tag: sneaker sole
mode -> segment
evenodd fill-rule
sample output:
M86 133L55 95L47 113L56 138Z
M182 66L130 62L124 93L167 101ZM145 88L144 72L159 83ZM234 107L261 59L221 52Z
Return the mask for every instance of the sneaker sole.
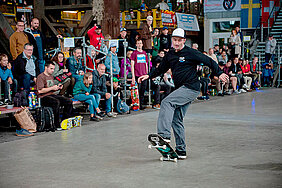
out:
M178 156L178 159L180 160L184 160L188 157L186 156Z
M16 136L25 137L29 136L33 136L35 134L26 135L22 135L16 134Z

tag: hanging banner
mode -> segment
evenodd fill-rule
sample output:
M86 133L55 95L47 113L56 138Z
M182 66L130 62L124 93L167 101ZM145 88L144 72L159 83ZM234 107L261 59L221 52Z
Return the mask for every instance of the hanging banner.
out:
M177 23L178 27L183 29L187 31L200 31L199 28L199 27L196 15L186 14L180 13L176 13Z
M248 28L256 28L260 23L260 11L261 13L260 4L260 0L242 0L241 3L241 28L245 29Z
M167 10L161 10L162 25L165 26L174 27L176 24L175 12Z
M241 0L204 0L204 13L213 12L217 12L234 11L240 11L241 9Z
M269 19L269 25L271 28L274 22L274 18L276 15L279 9L279 4L280 6L279 2L280 4L279 0L271 0L269 1L262 1L262 16L261 21L263 25L263 27L268 27L268 17Z

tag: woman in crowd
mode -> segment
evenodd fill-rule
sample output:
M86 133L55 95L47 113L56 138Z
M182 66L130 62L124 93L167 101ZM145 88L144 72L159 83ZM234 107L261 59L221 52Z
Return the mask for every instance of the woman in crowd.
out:
M248 62L248 60L243 60L243 64L241 66L242 71L243 75L244 82L245 84L243 86L244 89L247 89L247 91L251 91L252 75L250 68L250 66Z
M130 50L131 51L127 51L126 64L126 74L128 79L131 79L132 78L131 69L131 62L130 58L132 53L134 52ZM124 75L124 59L122 59L121 62L120 73L120 77L122 77L123 79Z
M231 49L231 58L238 57L240 57L241 53L239 52L241 52L240 43L241 45L241 40L239 34L238 36L236 30L232 30L232 31L229 41Z
M95 60L96 56L96 51L93 49L89 48L87 49L86 62L86 72L92 72L97 68L96 59Z
M68 90L68 94L71 94L72 92L70 90L72 84L72 88L75 82L75 80L70 77L72 76L68 76L65 80L63 75L65 75L70 72L66 68L66 60L63 52L57 52L56 55L50 60L53 61L55 64L55 68L53 74L54 79L54 83L55 85L62 84L63 86L62 91L61 89L59 95L64 95Z
M153 32L153 47L152 58L155 58L157 56L160 49L160 42L159 33L159 29L155 28Z
M73 90L74 99L85 102L89 104L90 117L90 121L98 121L103 119L102 116L104 116L104 115L99 108L98 105L97 101L94 95L90 95L90 91L91 91L93 78L92 73L88 72L84 74L83 80L78 81L75 85L74 89Z

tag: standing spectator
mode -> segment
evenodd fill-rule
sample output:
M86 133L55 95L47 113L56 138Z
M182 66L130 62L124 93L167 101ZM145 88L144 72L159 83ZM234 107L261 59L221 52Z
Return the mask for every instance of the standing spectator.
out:
M247 90L247 91L251 91L251 87L252 79L251 75L252 75L248 61L244 60L243 61L243 65L241 65L241 67L243 75L244 83L243 88Z
M106 100L105 104L105 108L106 114L108 117L116 117L116 115L111 112L111 94L107 92L106 79L105 72L106 68L105 65L100 63L101 64L98 64L97 70L94 70L93 73L93 84L91 92L95 97L97 101L98 106L101 98L102 98Z
M94 24L94 28L93 26L90 30L89 29L87 33L88 35L90 40L90 44L94 46L96 49L100 49L102 42L102 41L104 38L103 34L102 33L102 29L100 25L98 25Z
M237 34L240 38L241 42L243 41L243 35L241 31L240 32L240 28L238 25L235 29ZM241 44L240 45L241 47Z
M153 41L152 39L153 35L152 34L153 30L151 24L152 26L153 17L151 16L147 16L146 23L145 23L143 28L141 32L141 38L144 46L143 47L143 48L146 52L151 54L152 52L152 45Z
M68 70L72 73L72 77L77 81L83 78L83 76L85 72L85 68L82 64L82 49L78 47L75 47L73 51L73 56L69 57L67 60L67 64Z
M240 44L241 46L241 40L239 34L238 36L236 30L232 30L232 32L229 40L231 48L231 56L232 58L236 57L240 57L241 53L241 49Z
M153 34L153 48L152 57L153 59L157 56L160 49L160 44L159 33L159 29L155 28Z
M130 60L131 54L134 52L130 50L130 51L127 52L126 63L126 74L128 79L131 79L132 78L131 67L131 62ZM121 61L120 77L124 78L124 57Z
M98 106L97 100L94 95L91 95L90 93L92 88L93 76L91 72L86 72L83 78L84 79L79 81L75 84L73 92L74 98L75 99L79 101L83 101L89 104L90 117L90 121L99 121L103 119L102 116L104 116L104 115L101 111ZM96 109L96 113L95 111Z
M265 63L269 63L269 59L270 60L272 61L272 65L273 64L275 56L275 50L277 42L276 41L273 37L272 35L269 35L268 39L265 46Z
M112 58L112 67L113 75L114 77L118 77L120 70L118 58L116 52L116 43L111 43L110 50L110 51L107 56L105 61L106 71L108 73L112 72L111 71L111 66L110 62Z
M9 64L8 60L8 56L5 54L0 54L0 86L1 88L3 83L4 87L4 103L8 103L9 99L10 92L10 88L13 88L12 99L13 97L17 91L17 80L13 77L11 69L11 64ZM11 98L10 99L11 101Z
M208 55L209 57L213 59L217 64L218 62L218 60L215 54L214 53L214 49L213 48L209 48Z
M160 36L160 51L162 50L166 52L168 52L171 47L171 35L168 34L168 29L167 27L163 27L162 32L162 34Z
M142 50L143 44L141 39L137 40L137 45L136 43L137 49L132 54L130 59L131 59L132 78L132 84L135 84L135 81L137 81L139 77L148 73L148 57L145 51ZM144 109L143 104L144 106L144 95L147 85L147 81L143 81L139 83L138 84L139 95L140 103L140 109L142 110Z
M54 83L54 79L52 75L54 71L55 67L55 64L51 61L47 61L45 64L45 68L44 72L39 75L37 80L36 87L36 88L38 92L38 97L41 98L41 105L43 106L50 107L53 109L54 117L54 123L58 131L59 129L60 131L60 107L64 107L63 110L63 114L62 119L66 119L70 117L71 117L73 107L72 104L72 100L66 97L59 95L58 96L59 91L63 88L62 84L55 85Z
M124 40L127 40L127 31L126 28L121 28L120 31L120 37L119 35L118 39L123 39L121 40L119 40L118 51L118 57L124 57L124 42L125 42ZM125 41L127 42L129 41Z
M169 7L167 3L163 0L160 0L162 1L155 6L156 9L165 10L169 10Z
M259 75L263 74L262 73L260 70L259 72L259 65L257 63L258 61L258 57L255 56L253 59L253 60L250 64L250 68L252 75L254 84L256 85L254 86L260 87L259 78L258 80L259 76Z
M50 60L54 62L55 66L54 71L52 75L54 78L54 82L55 85L62 84L63 86L63 88L61 89L59 94L61 95L65 95L66 92L69 88L71 84L71 80L71 78L67 78L64 80L60 81L56 79L55 78L58 76L69 72L65 65L66 62L65 61L64 53L60 52L59 52ZM73 92L69 92L70 95ZM73 86L75 84L73 83L72 83Z
M30 89L31 83L34 84L36 83L36 78L39 74L39 68L37 60L35 56L33 56L33 45L29 43L28 43L24 45L24 50L13 62L13 67L14 73L13 71L14 76L19 83L20 88L22 88L28 91L29 93Z
M129 42L129 47L136 49L137 47L136 48L136 43L137 39L141 38L140 37L140 35L136 30L132 30L130 33Z
M16 25L16 32L15 32L11 35L9 40L10 46L10 50L12 57L13 61L14 60L22 53L24 49L24 45L27 43L29 43L28 37L26 33L24 33L25 25L23 21L18 21Z

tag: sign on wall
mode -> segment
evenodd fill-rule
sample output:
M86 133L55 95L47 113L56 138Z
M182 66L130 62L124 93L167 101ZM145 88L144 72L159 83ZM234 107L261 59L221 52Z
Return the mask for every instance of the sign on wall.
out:
M205 13L212 12L216 12L233 11L240 11L241 9L241 0L204 0L204 11Z
M174 27L176 24L175 12L166 10L164 12L163 10L161 11L162 25L165 26Z
M200 31L199 28L199 27L196 15L186 14L180 13L176 13L177 21L177 23L178 27L188 31Z

